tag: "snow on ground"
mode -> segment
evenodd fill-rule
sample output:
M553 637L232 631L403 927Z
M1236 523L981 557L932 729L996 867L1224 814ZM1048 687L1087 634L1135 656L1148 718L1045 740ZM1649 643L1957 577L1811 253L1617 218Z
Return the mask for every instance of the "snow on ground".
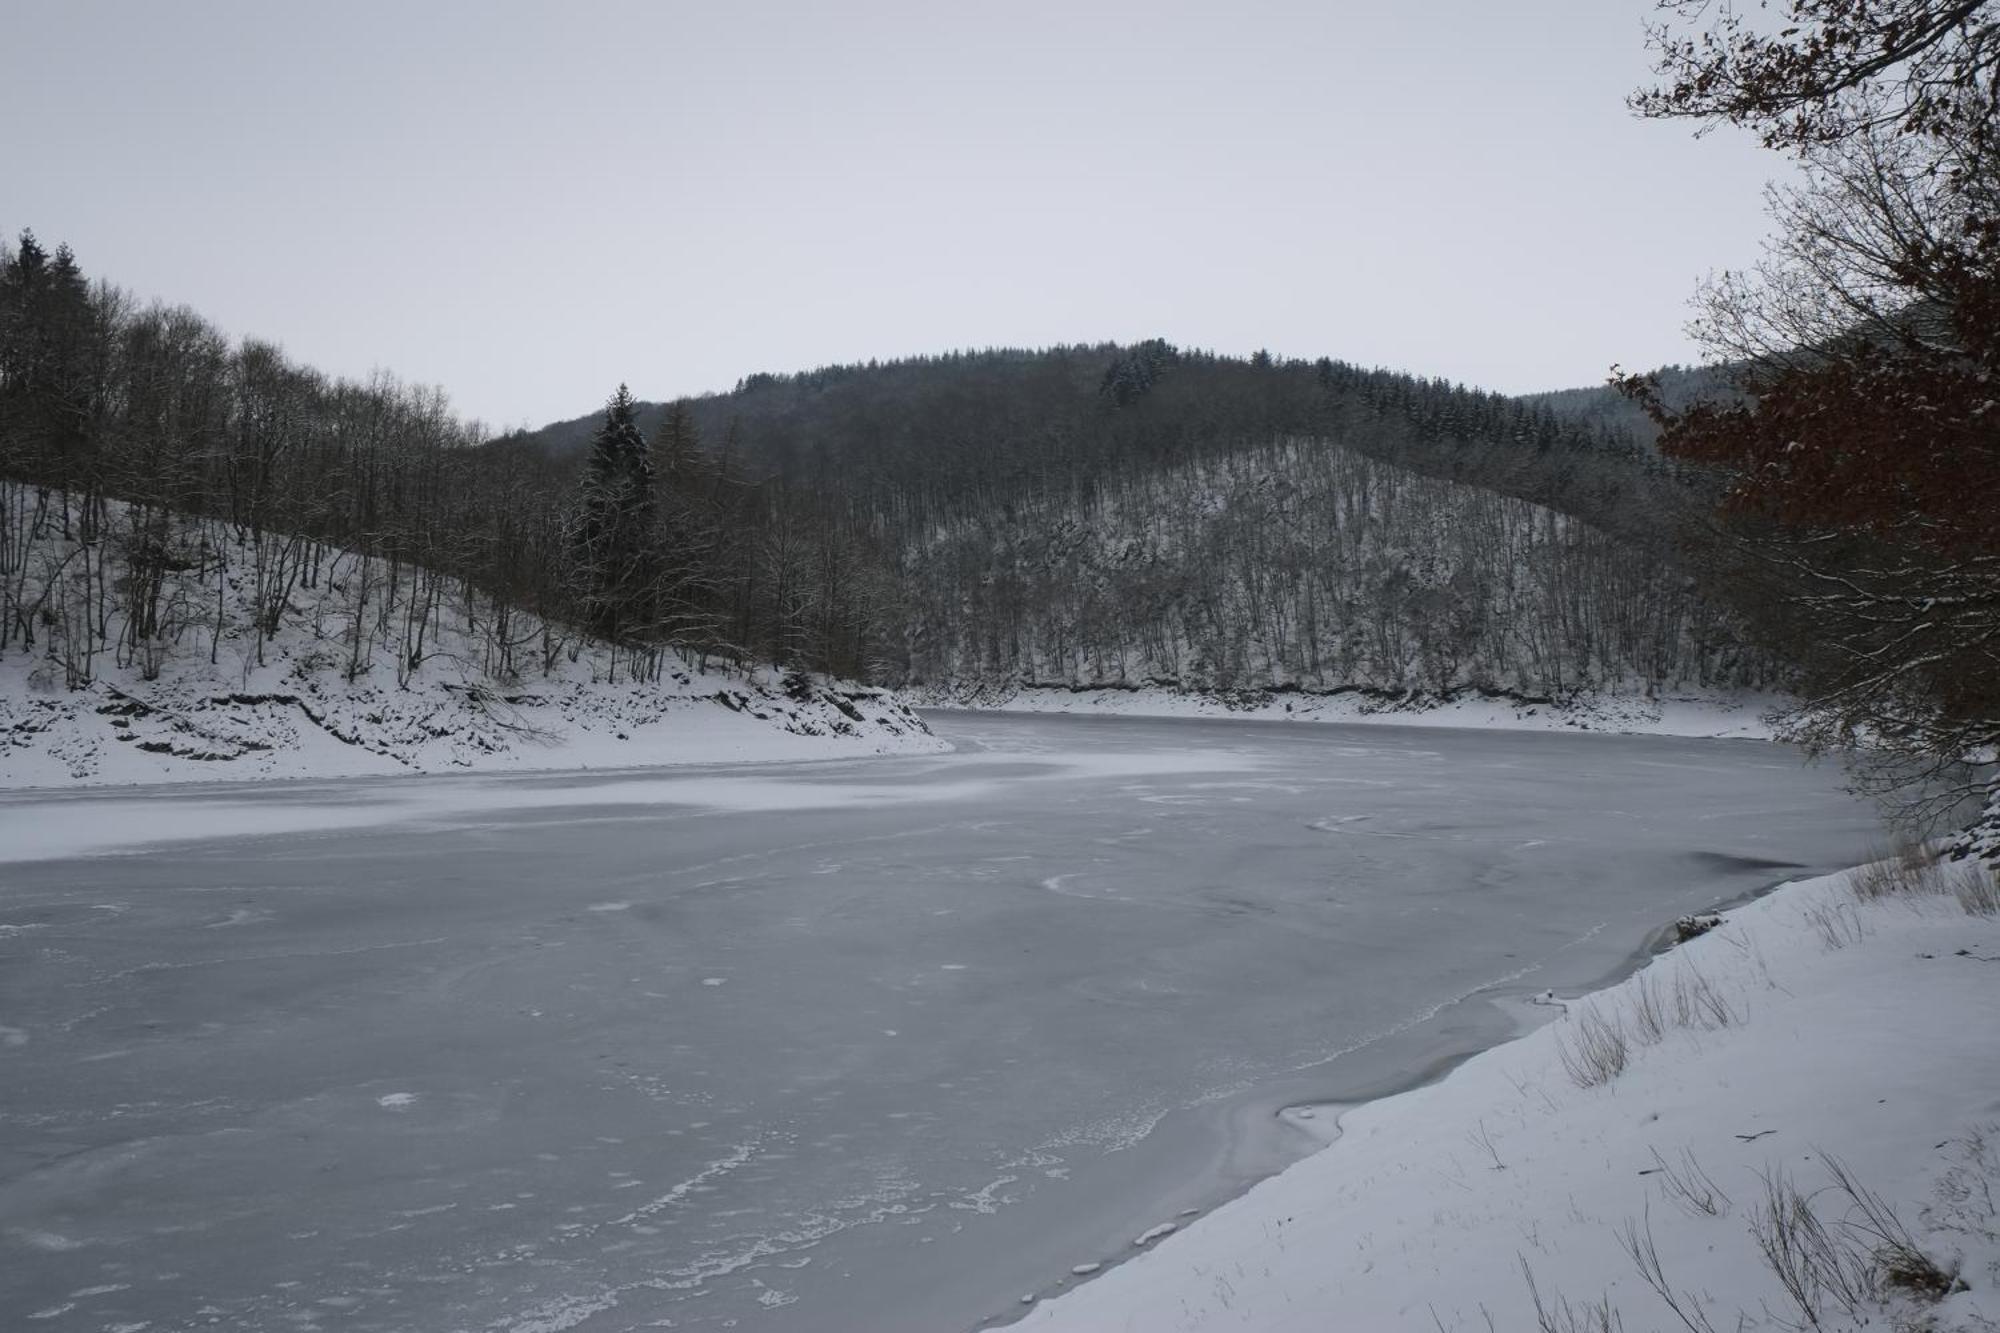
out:
M1948 891L1984 872L1957 866L1919 876L1918 890L1863 901L1867 870L1797 883L1744 907L1619 985L1565 1005L1561 1019L1471 1060L1437 1084L1341 1113L1333 1145L1174 1235L1135 1239L1134 1258L1032 1312L1022 1326L1038 1330L1257 1330L1261 1333L1416 1330L1855 1329L1993 1330L2000 1316L2000 1030L1990 1019L2000 994L2000 915L1975 913ZM1814 1309L1808 1315L1764 1253L1768 1247ZM1940 1276L1950 1295L1920 1290Z
M274 633L261 636L256 546L240 542L203 546L170 575L175 628L134 649L121 602L88 597L92 583L123 585L126 507L112 504L108 539L88 548L49 523L21 557L22 604L37 606L35 643L0 642L0 788L495 770L558 770L938 752L947 749L899 697L885 691L773 669L707 669L672 655L654 680L630 680L630 655L515 611L508 630L516 665L494 671L496 636L490 599L451 582L417 603L418 580L407 567L393 584L378 558L314 547L316 577L287 585ZM383 585L405 588L398 603Z
M1775 732L1766 717L1789 702L1776 695L1713 693L1656 694L1590 693L1559 701L1467 694L1448 699L1420 695L1404 697L1361 691L1325 693L1259 690L1228 692L1185 691L1162 687L1077 689L1062 687L930 687L911 694L927 705L1027 712L1062 712L1159 717L1210 717L1524 730L1583 730L1655 735L1770 739Z
M502 770L562 770L935 752L946 749L903 702L888 692L816 680L807 698L794 698L779 687L775 673L680 672L660 682L607 684L582 671L505 686L435 667L404 687L367 677L352 682L280 647L261 667L201 662L148 683L114 671L76 692L30 684L32 659L0 659L0 788Z

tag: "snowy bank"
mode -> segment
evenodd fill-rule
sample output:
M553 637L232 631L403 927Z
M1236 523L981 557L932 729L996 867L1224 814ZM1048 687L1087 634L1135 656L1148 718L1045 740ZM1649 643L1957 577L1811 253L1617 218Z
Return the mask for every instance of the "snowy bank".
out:
M90 530L76 507L59 498L28 505L26 489L0 483L9 521L0 525L0 572L11 613L0 626L0 788L505 770L558 770L938 752L947 749L896 694L799 672L714 668L699 654L611 645L521 611L465 581L385 558L108 503Z
M0 662L0 788L506 770L561 770L829 758L947 749L894 694L836 682L817 682L795 694L782 688L775 673L737 674L678 672L658 682L615 683L557 676L510 687L436 672L404 686L343 678L280 653L252 670L199 666L148 682L113 676L72 691L36 689L19 662Z
M909 696L928 706L1028 712L1062 712L1159 717L1234 717L1251 719L1529 730L1577 730L1690 737L1770 739L1774 734L1768 716L1788 702L1776 695L1733 693L1588 693L1560 699L1466 692L1449 697L1355 689L1325 692L1299 690L1185 691L1161 686L1078 688L1018 685L1001 687L918 687Z
M1919 869L1891 864L1793 884L1740 909L1619 985L1565 1005L1561 1019L1471 1060L1439 1083L1341 1113L1333 1144L1177 1234L1135 1237L1133 1258L1032 1312L1022 1326L1039 1330L1311 1330L1709 1330L1825 1328L1992 1329L2000 1308L2000 1032L1989 1019L2000 993L2000 923L1991 871L1964 864Z

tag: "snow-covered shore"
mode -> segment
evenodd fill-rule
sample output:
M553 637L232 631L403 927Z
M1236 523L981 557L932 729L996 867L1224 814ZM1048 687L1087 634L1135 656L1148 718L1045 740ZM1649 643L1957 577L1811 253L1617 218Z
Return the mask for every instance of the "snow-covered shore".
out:
M834 758L947 750L902 700L888 692L820 679L788 691L777 672L732 673L681 671L658 682L607 684L579 672L508 686L434 669L406 687L301 667L300 659L281 653L262 669L194 667L150 683L116 674L74 691L34 689L20 661L0 663L0 788L489 771L567 770Z
M1293 1330L1680 1329L1993 1329L2000 1309L2000 1035L1989 1018L2000 993L2000 929L1989 871L1953 865L1895 876L1865 870L1791 884L1740 909L1615 987L1563 1004L1559 1020L1472 1059L1439 1083L1339 1113L1333 1144L1175 1235L1135 1237L1134 1258L1033 1311L1022 1326L1039 1330Z
M1779 696L1723 693L1647 694L1642 692L1581 694L1561 701L1464 692L1451 698L1404 696L1361 690L1329 692L1250 690L1228 692L1186 691L1156 686L1087 688L1010 686L969 688L927 687L909 692L921 705L1002 711L1074 713L1160 717L1227 717L1244 719L1563 731L1590 731L1694 737L1770 739L1774 733L1767 716L1788 702Z

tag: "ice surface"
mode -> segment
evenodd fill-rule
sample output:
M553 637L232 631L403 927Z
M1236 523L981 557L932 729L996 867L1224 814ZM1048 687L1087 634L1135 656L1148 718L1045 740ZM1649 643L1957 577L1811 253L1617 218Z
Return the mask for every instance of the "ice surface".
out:
M0 1328L73 1304L37 1327L531 1329L677 1328L935 1330L1020 1314L1022 1292L1052 1293L1083 1263L1118 1266L1160 1221L1212 1206L1315 1146L1281 1111L1378 1097L1518 1030L1522 1018L1488 999L1579 990L1623 968L1659 925L1788 875L1859 860L1867 819L1827 773L1768 743L1132 719L937 716L959 754L759 768L8 796L0 808L0 1147Z
M1481 1055L1439 1084L1343 1112L1340 1141L1098 1280L1036 1310L1022 1327L1052 1333L1193 1333L1225 1327L1259 1333L1543 1328L1521 1266L1526 1264L1548 1306L1608 1304L1622 1329L1859 1329L1991 1330L2000 1311L2000 1244L1992 1200L1994 1111L2000 1108L2000 1035L1989 1022L1939 1020L1989 1011L1997 982L1985 962L2000 958L2000 918L1968 916L1950 895L1858 901L1844 875L1795 883L1749 905L1616 988L1582 999L1582 1009L1617 1017L1630 1031L1629 1063L1606 1083L1579 1088L1558 1044L1576 1034L1562 1022ZM1752 1234L1774 1179L1802 1190L1840 1245L1879 1245L1830 1174L1834 1162L1896 1212L1920 1252L1956 1270L1961 1288L1935 1304L1885 1290L1890 1309L1848 1313L1826 1298L1817 1323L1802 1318ZM1726 1023L1714 1013L1665 1020L1650 1036L1635 1020L1643 1003L1696 976L1728 1005ZM1686 1316L1675 1313L1641 1274L1627 1246L1640 1236ZM1852 926L1830 938L1820 925L1831 912Z

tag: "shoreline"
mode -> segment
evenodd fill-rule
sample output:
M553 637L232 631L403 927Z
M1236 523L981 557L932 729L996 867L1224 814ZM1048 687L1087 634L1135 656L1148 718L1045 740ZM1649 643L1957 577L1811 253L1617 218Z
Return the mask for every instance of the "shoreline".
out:
M331 689L307 712L296 703L276 707L178 683L175 708L144 706L161 720L156 736L105 717L102 683L47 701L7 692L8 678L0 671L0 796L94 791L102 793L371 779L559 776L949 753L950 744L935 737L907 702L892 692L829 683L804 700L790 699L752 676L734 684L744 702L724 702L721 692L552 682L549 702L516 710L525 725L493 731L445 683L430 681L388 697L400 711L401 734L385 724L367 692ZM36 742L7 743L10 718L22 729L37 706L50 715L34 720ZM207 734L249 728L257 740L202 749ZM362 720L329 727L327 714L342 708ZM198 732L181 719L215 705ZM439 732L438 712L465 731Z
M224 772L127 779L86 779L36 784L0 781L0 804L12 797L48 799L71 793L79 797L196 791L224 796L234 789L261 789L276 785L302 791L316 783L349 782L358 778L391 784L456 779L534 779L639 777L664 770L679 773L691 769L834 764L880 758L916 758L953 754L951 744L935 737L911 736L906 746L878 742L875 748L848 747L833 753L776 753L704 754L646 760L556 765L505 765L257 775ZM799 738L823 748L827 742L852 738ZM774 737L797 735L775 731Z
M1197 1329L1227 1311L1230 1325L1272 1333L1321 1327L1334 1307L1356 1328L1463 1329L1535 1326L1520 1265L1540 1276L1542 1291L1621 1313L1634 1328L1673 1318L1615 1238L1639 1216L1672 1281L1699 1291L1718 1327L1733 1326L1734 1309L1783 1308L1753 1241L1759 1181L1794 1178L1811 1192L1830 1163L1851 1167L1863 1187L1878 1192L1966 1284L1933 1307L1939 1331L1973 1326L1999 1308L2000 1223L1990 1216L1928 1232L1932 1182L1943 1200L1952 1172L2000 1170L1981 1146L2000 1090L1999 1040L1915 1029L1914 1015L1935 1013L1938 993L1989 998L2000 975L1955 960L2000 956L2000 920L1966 911L1939 889L1876 902L1855 897L1856 870L1791 877L1715 908L1721 925L1678 946L1653 941L1542 1021L1381 1097L1323 1103L1338 1119L1325 1144L1150 1248L1022 1312L1013 1323L1040 1329ZM1732 1013L1632 1045L1631 1063L1594 1088L1563 1077L1583 1013L1628 1017L1645 986L1665 986L1668 972L1712 978ZM1699 1151L1700 1165L1743 1203L1680 1212L1648 1197ZM1893 1050L1928 1081L1855 1063ZM1223 1271L1251 1276L1219 1301L1198 1276ZM1889 985L1914 979L1938 989L1912 998ZM1613 1195L1621 1213L1596 1211ZM1478 996L1500 1010L1508 996Z
M1777 738L1768 716L1791 702L1777 694L1727 694L1686 691L1581 693L1565 699L1471 690L1440 697L1350 687L1317 692L1287 687L1221 691L1152 686L1010 685L1002 687L907 687L898 693L916 708L986 713L1048 713L1159 718L1192 718L1666 736L1687 738L1769 740Z
M1564 1018L1568 1010L1620 985L1677 948L1672 921L1657 925L1611 967L1558 987L1528 985L1524 974L1486 984L1415 1019L1282 1077L1169 1112L1131 1150L1183 1160L1205 1135L1215 1139L1181 1181L1159 1192L1145 1224L1132 1224L1127 1242L1077 1262L1095 1267L1080 1275L1075 1266L1021 1296L1013 1308L991 1312L969 1327L978 1330L1016 1327L1041 1309L1144 1257L1164 1242L1338 1144L1350 1115L1444 1083L1472 1060L1512 1047ZM1726 914L1820 876L1809 870L1716 901L1697 915ZM1547 958L1523 971L1538 974L1549 964Z

